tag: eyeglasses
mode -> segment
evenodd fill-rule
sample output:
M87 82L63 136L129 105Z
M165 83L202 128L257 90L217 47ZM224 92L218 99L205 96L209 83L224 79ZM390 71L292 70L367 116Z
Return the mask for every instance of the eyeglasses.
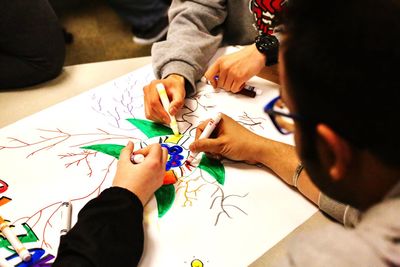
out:
M274 125L281 134L287 135L294 132L294 121L304 119L299 115L295 114L291 114L288 109L284 103L281 99L281 96L278 96L265 105L264 110L269 116Z

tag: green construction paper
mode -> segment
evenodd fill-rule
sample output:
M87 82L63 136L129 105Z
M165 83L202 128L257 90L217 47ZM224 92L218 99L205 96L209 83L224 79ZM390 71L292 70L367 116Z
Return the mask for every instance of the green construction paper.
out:
M149 138L151 138L157 136L171 135L174 133L173 132L170 128L165 126L151 121L138 119L132 118L127 119L127 122L128 121L140 130Z
M203 154L202 158L198 166L198 168L199 168L207 172L216 179L216 180L219 184L223 185L225 181L225 169L222 163L218 160L210 158Z
M175 189L173 184L168 184L170 185L164 185L155 192L155 196L157 201L158 211L158 217L160 218L165 215L165 214L171 207L174 201L175 197Z
M97 145L93 145L81 147L81 149L86 149L98 151L108 155L110 155L117 159L119 159L119 157L121 150L126 146L114 144L95 144Z

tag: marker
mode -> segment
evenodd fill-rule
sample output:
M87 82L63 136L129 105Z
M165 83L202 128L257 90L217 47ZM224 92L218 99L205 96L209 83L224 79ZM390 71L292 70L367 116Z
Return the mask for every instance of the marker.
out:
M15 266L10 263L5 259L1 257L0 258L0 267L13 267Z
M245 84L243 88L237 93L240 94L254 98L257 95L261 95L263 90L257 89L253 86L252 86ZM201 79L201 81L205 83L210 84L210 82L203 76ZM219 77L217 74L215 77L214 75L214 80L217 81L218 81Z
M132 154L130 158L132 163L137 164L142 163L144 160L145 159L144 155L140 154Z
M207 125L201 134L199 138L200 139L208 138L212 133L217 125L221 119L222 115L223 114L219 113L213 118L211 118ZM196 153L190 152L190 154L187 160L187 162L191 163L196 157L199 153L197 151Z
M62 202L61 207L61 226L60 235L62 236L66 234L71 229L71 225L72 207L72 203L69 201L65 201L67 202Z
M18 254L21 259L26 262L30 260L31 259L31 255L29 252L10 228L7 222L0 216L0 230L10 243Z
M170 103L169 99L166 92L165 88L162 83L158 83L157 85L156 83L156 88L160 97L162 104L164 108L169 115L171 120L170 125L170 127L175 135L179 135L179 131L178 124L177 124L175 116L170 115L169 111Z

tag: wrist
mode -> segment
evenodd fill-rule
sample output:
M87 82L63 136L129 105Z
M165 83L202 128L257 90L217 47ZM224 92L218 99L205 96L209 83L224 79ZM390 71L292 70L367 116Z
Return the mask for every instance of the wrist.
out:
M253 49L253 54L252 59L253 58L257 61L259 66L262 68L264 67L267 60L267 58L265 54L261 52L257 49L256 44L254 44L252 45Z
M271 144L269 144L269 139L267 139L261 136L254 134L256 136L252 139L256 141L254 141L254 145L250 146L254 149L251 151L249 151L250 153L249 159L250 161L262 164L265 166L269 165L268 161L270 157L270 151L269 151Z
M185 82L185 78L182 75L173 73L174 74L170 74L165 78L167 79L171 79L182 84L186 83Z

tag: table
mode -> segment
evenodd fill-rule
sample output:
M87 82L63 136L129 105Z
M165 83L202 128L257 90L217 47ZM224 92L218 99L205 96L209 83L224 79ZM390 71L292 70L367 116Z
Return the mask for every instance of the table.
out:
M106 82L116 78L145 65L151 63L151 57L136 58L84 64L65 67L60 76L53 80L36 86L7 92L0 92L0 103L1 109L0 114L0 127L3 127L25 117L35 113L52 105L72 97ZM272 262L277 260L284 255L286 245L292 236L299 232L321 226L332 222L319 211L311 217L256 261L249 266L254 267L268 266ZM277 66L265 70L260 76L278 83L278 75Z
M53 80L34 86L22 89L17 89L7 92L0 92L0 127L3 127L34 113L95 87L145 65L151 63L151 57L136 58L93 63L83 64L65 67L60 76Z

